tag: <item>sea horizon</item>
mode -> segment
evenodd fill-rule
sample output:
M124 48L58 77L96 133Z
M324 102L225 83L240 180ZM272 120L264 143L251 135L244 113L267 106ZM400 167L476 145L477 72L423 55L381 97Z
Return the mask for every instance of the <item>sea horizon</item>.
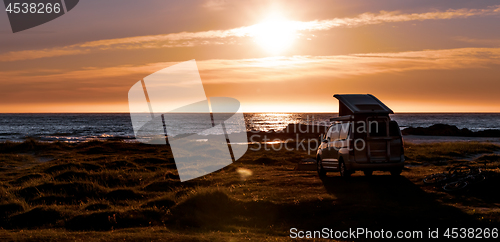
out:
M22 141L28 138L32 138L43 141L55 141L78 142L94 139L106 140L113 139L131 140L135 138L129 113L0 113L0 141ZM428 127L435 124L444 124L456 126L460 129L466 128L473 131L500 129L500 113L398 113L390 115L392 119L398 122L401 129L412 127ZM262 113L244 113L246 131L276 131L285 129L290 124L311 124L330 125L330 118L338 116L337 112L325 113L292 113L286 112L276 113L260 112ZM198 122L199 113L177 113L172 116L174 120L167 124L169 128L169 136L176 136L178 128L188 121L192 131L188 129L187 133L196 133L205 125ZM226 122L227 133L240 132L236 127L242 123ZM186 132L186 126L184 126L182 132ZM204 133L208 135L212 133Z

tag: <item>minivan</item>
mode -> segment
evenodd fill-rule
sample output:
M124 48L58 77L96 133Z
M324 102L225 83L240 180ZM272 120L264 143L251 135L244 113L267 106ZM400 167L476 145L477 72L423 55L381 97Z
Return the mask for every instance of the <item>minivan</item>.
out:
M371 94L350 94L348 95L334 95L339 101L339 116L330 120L332 123L329 127L327 132L320 136L321 145L318 148L316 157L317 163L317 170L320 177L324 177L328 171L339 171L341 176L345 177L349 176L356 171L363 171L366 176L371 176L374 171L388 171L394 176L399 176L404 166L404 155L403 140L400 129L396 121L392 120L389 114L393 114L393 111Z

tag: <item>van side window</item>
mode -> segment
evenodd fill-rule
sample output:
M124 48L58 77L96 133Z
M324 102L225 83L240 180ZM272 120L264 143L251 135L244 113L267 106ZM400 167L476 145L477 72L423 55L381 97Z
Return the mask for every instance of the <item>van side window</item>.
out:
M330 136L330 141L334 141L339 139L340 128L340 124L334 124L331 128L331 132L329 138Z
M327 132L326 135L325 139L330 140L330 138L332 134L332 130L334 129L334 125L330 127Z
M350 125L349 123L343 123L342 125L341 123L340 130L341 128L340 133L340 138L338 139L343 140L347 139L349 133Z
M400 130L399 126L396 121L390 121L389 124L389 135L392 136L401 136Z

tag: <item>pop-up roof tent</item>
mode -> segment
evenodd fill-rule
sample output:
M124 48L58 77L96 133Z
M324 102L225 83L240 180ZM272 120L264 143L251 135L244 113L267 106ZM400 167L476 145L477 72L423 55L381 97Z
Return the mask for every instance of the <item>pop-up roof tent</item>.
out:
M343 116L361 114L380 115L384 115L393 114L394 112L373 95L369 94L355 94L339 95L337 94L333 96L339 100L339 117Z

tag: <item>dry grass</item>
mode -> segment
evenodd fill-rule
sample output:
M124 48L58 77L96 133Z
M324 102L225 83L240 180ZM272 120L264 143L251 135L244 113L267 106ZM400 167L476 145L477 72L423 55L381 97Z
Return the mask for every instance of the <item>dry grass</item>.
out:
M405 143L405 156L407 157L407 161L421 163L421 162L436 163L449 161L473 155L485 153L489 153L500 150L500 147L494 144L478 142L445 142L441 143L429 143L419 144Z
M406 168L401 177L392 177L383 172L375 172L373 177L365 177L359 171L346 181L333 172L321 181L315 171L298 171L294 169L300 160L314 156L303 151L250 150L238 162L207 176L180 183L169 147L119 142L90 142L77 144L41 143L29 140L23 143L0 143L0 218L0 227L4 228L0 234L2 240L36 241L41 240L131 240L224 240L249 238L257 240L287 240L289 228L316 229L327 227L335 229L346 229L355 227L405 229L451 226L499 226L498 206L500 199L491 189L496 189L497 176L493 176L479 188L460 194L447 194L433 187L424 186L420 180L428 174L444 171L450 165L468 155L485 153L477 162L487 160L493 174L499 174L500 159L490 152L497 150L498 146L482 143L446 143L427 145L406 144L406 154L411 162L416 164L429 163L425 166ZM52 161L40 162L37 157L52 157ZM445 160L445 165L436 166L431 163ZM242 168L247 174L242 177ZM484 209L473 213L479 207Z

